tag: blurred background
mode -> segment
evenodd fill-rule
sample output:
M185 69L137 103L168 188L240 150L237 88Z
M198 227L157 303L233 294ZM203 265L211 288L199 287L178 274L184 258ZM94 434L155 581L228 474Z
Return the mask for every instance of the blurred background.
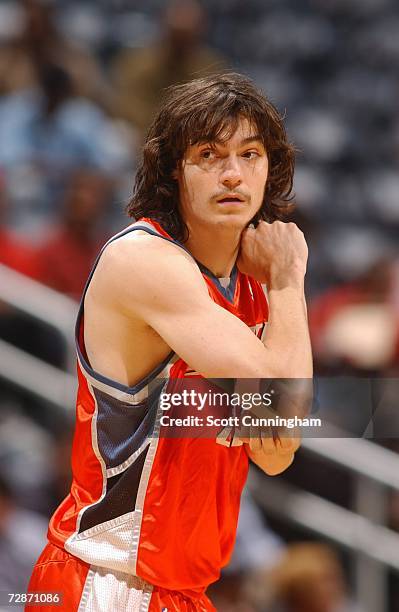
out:
M305 232L311 250L306 290L318 385L316 410L328 412L336 428L328 439L306 438L293 466L279 478L268 478L253 466L242 506L236 549L231 563L209 593L220 612L397 612L399 608L399 426L398 422L399 318L399 5L393 0L164 0L116 0L100 1L0 0L0 590L24 591L35 559L44 545L48 518L70 487L69 463L75 394L73 329L79 297L96 253L107 238L128 223L123 211L131 191L140 147L164 87L228 67L251 76L285 116L289 136L298 149L295 185L297 208L294 219Z

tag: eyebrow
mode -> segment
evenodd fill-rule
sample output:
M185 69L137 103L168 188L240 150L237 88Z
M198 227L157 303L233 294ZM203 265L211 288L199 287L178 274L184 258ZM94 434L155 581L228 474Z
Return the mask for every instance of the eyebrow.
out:
M240 147L253 142L258 142L263 145L263 140L260 134L256 134L249 136L241 140L239 144ZM225 141L221 139L216 139L212 141L209 141L205 139L201 140L194 144L198 146L199 146L213 142L217 144L221 144L223 145Z
M240 146L251 143L256 141L261 143L262 144L263 144L263 140L259 134L256 134L245 138L240 142Z

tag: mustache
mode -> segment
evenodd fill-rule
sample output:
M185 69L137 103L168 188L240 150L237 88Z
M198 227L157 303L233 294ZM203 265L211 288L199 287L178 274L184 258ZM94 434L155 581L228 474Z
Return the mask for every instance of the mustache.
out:
M215 199L222 198L228 195L229 194L234 193L241 196L242 198L247 200L250 199L250 194L246 193L239 189L231 189L229 190L225 190L213 193L211 196L211 199Z

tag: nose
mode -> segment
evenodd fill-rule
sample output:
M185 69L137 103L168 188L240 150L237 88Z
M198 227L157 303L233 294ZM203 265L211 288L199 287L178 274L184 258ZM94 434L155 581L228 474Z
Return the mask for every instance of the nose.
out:
M237 158L230 156L225 159L225 163L223 164L223 168L221 173L220 180L224 187L232 190L236 187L241 184L242 180L241 174L241 170Z

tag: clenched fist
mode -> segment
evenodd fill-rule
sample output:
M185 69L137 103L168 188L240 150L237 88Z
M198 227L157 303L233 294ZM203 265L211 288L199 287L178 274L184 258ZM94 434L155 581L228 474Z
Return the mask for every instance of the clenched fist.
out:
M293 223L284 223L280 221L276 221L271 224L261 220L256 229L248 228L242 234L239 257L237 263L240 270L262 283L266 283L269 288L281 288L302 283L305 275L308 255L308 248L302 231Z

